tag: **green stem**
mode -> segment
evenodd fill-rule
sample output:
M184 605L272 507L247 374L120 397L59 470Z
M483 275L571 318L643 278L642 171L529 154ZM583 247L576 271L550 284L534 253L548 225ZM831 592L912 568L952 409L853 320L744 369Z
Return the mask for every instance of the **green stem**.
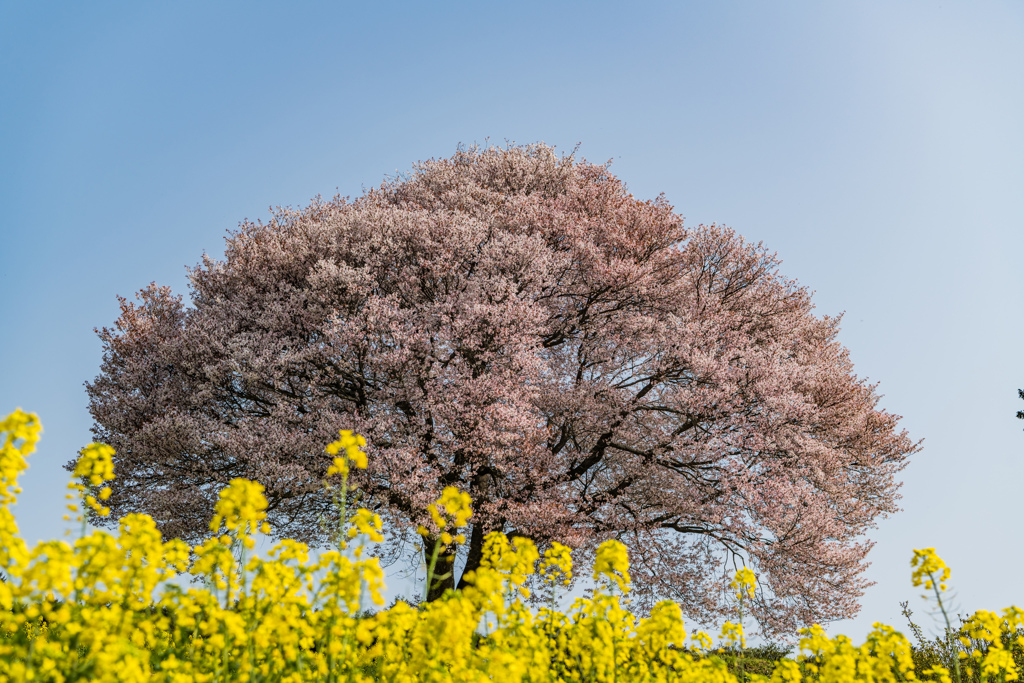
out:
M429 592L434 577L434 573L439 552L440 546L440 539L436 539L432 553L431 560L427 569L427 579L424 591L423 602L426 603L429 596Z
M345 534L345 526L347 519L347 508L348 504L347 495L348 488L347 484L348 478L348 473L346 472L343 477L341 486L340 495L336 498L339 515L338 526L336 533L335 544L340 553L343 549Z
M331 651L331 642L334 620L333 615L328 622L327 627L326 648L328 664L328 683L333 683L336 679L334 671L334 657Z
M935 580L933 575L930 572L929 576L940 610L944 618L946 626L946 632L947 642L951 638L953 632L948 615L942 601L941 595L939 589L939 582ZM956 683L962 683L961 671L959 659L959 652L955 651L954 661L955 677ZM956 650L955 646L956 642L954 639L954 649Z
M551 596L550 609L548 617L548 630L549 640L553 640L554 636L554 618L556 599L556 586L553 580L551 586Z
M738 654L737 658L738 662L739 678L741 682L745 681L745 669L743 657L744 638L743 631L743 598L742 593L739 596L739 624L741 631Z
M240 592L239 597L240 605L246 594L247 585L246 566L246 549L245 540L241 538L242 534L241 533L238 541L241 545L239 557Z

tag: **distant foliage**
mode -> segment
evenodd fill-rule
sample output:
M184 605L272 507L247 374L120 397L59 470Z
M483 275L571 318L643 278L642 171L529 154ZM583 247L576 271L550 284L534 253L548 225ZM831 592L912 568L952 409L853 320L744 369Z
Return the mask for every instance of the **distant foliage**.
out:
M760 588L748 607L767 629L781 630L854 615L863 588L869 532L880 518L897 510L898 475L917 447L897 426L897 417L877 408L875 387L856 377L846 351L836 340L838 319L814 316L809 292L778 273L775 256L718 225L688 229L664 198L637 200L609 170L537 146L461 150L449 159L429 161L354 200L318 200L303 210L279 210L269 223L245 223L228 237L224 261L208 257L191 272L191 305L154 283L122 306L116 325L99 333L105 348L101 374L88 387L96 437L116 448L119 479L107 504L115 513L149 512L165 533L198 541L218 490L233 478L258 479L266 488L269 518L281 534L322 543L332 525L332 501L319 484L331 463L321 447L341 425L364 434L374 457L356 479L365 503L405 540L429 521L426 506L452 484L471 494L477 509L464 552L467 575L480 566L486 534L496 530L530 539L544 549L556 541L592 555L602 540L615 537L630 547L638 599L647 609L662 597L678 600L692 617L711 621L727 609L728 568L748 564L760 573ZM430 598L457 584L452 571ZM455 566L449 553L437 559L441 568Z

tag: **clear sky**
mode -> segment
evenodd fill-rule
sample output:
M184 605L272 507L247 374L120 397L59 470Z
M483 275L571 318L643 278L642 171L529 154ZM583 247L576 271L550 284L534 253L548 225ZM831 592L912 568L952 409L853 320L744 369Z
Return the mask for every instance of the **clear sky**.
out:
M459 143L543 141L611 166L639 198L664 193L690 224L721 222L778 252L784 273L813 290L820 314L845 313L842 335L860 375L880 384L884 408L904 416L902 425L925 446L904 473L903 512L879 524L861 617L829 627L861 639L876 619L903 628L898 602L909 598L926 626L934 625L909 581L911 548L935 546L951 566L960 612L1024 604L1021 494L1024 477L1024 422L1015 419L1024 365L1024 2L658 2L66 3L0 1L0 413L19 406L40 413L46 432L26 477L17 515L28 540L60 536L65 462L91 439L83 383L96 375L102 350L92 328L114 323L119 295L129 296L153 280L187 293L185 266L223 252L223 234L245 218L266 218L268 206L306 204L314 195L356 194L421 159L449 156Z

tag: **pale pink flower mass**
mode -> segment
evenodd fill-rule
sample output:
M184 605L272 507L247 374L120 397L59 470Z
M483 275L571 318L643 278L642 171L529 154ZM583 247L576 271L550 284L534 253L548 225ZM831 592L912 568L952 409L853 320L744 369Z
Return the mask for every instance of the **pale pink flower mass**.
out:
M648 605L656 598L676 598L693 619L713 619L727 608L733 562L745 561L757 573L759 590L749 607L768 632L855 615L871 542L863 535L897 508L898 473L918 447L877 404L875 388L855 376L846 350L836 340L839 319L814 316L809 292L778 273L776 256L717 225L687 228L664 197L639 201L604 167L561 156L545 145L461 149L451 158L426 162L356 199L317 200L303 210L279 210L268 223L246 222L228 236L224 260L206 259L191 271L191 304L154 284L126 302L114 328L100 331L105 350L101 374L88 387L96 438L114 446L118 477L110 503L114 513L149 512L164 532L195 541L205 533L217 491L236 476L264 484L275 534L323 541L319 519L333 514L321 482L331 458L323 450L340 429L352 429L368 439L369 469L352 474L365 499L397 532L427 522L426 507L449 484L469 492L475 502L466 569L478 566L483 535L494 529L591 551L612 536L630 547L635 594Z

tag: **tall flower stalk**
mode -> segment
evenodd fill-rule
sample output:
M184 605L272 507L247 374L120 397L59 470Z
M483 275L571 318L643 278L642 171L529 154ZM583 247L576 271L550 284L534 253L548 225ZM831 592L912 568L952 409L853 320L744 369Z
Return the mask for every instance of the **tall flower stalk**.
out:
M472 514L471 499L468 493L460 492L456 487L448 486L443 491L440 497L426 508L435 529L431 530L421 524L417 530L426 544L432 539L433 543L427 564L427 574L422 601L426 603L432 589L451 576L454 571L454 560L445 572L438 574L436 570L439 557L443 550L449 556L453 557L456 546L466 543L466 537L461 530L467 526Z
M932 591L944 620L945 624L945 635L947 642L954 642L954 632L942 596L947 590L947 582L950 576L950 569L942 559L937 555L934 547L915 549L913 557L911 561L913 586ZM961 667L958 655L953 658L956 683L962 683Z
M738 622L730 632L730 635L738 641L737 664L741 680L745 680L745 670L744 653L745 645L744 622L744 613L745 601L754 599L757 583L755 574L746 566L737 571L730 587L734 592L737 602Z

